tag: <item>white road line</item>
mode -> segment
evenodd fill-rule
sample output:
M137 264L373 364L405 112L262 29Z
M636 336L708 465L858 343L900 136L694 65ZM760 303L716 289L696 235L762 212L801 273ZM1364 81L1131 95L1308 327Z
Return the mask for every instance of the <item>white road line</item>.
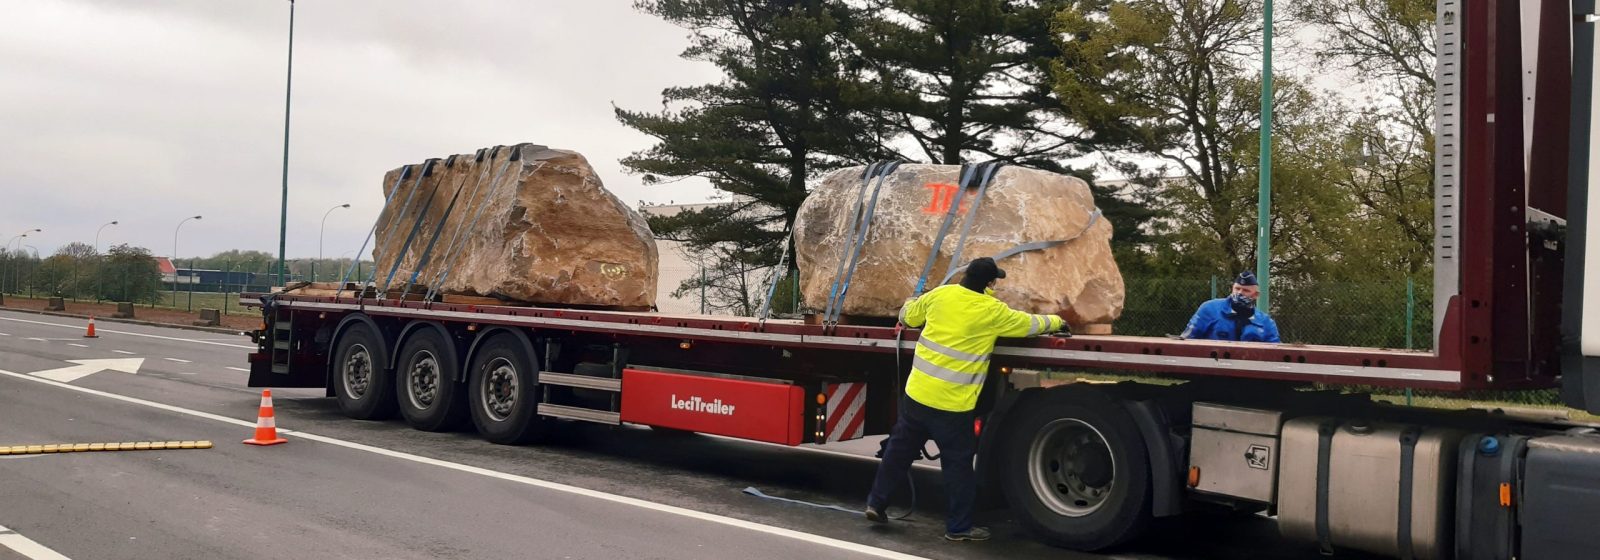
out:
M811 543L879 558L903 560L928 560L923 557L793 530L595 490L411 454L310 433L278 428L279 433L346 448L457 471L610 502L749 530ZM219 415L72 385L0 369L0 374L83 393L243 427L255 428L256 422L236 419Z
M0 332L0 336L12 336L11 334L7 333Z
M248 373L250 370L246 368L242 368L230 366L226 366L226 369L242 372Z
M163 359L169 361L180 363L193 363L189 360L187 360L176 358L168 357L164 357Z
M134 352L124 350L116 349L111 351L113 351L113 352L126 355L133 355L136 353Z
M0 546L8 548L32 560L71 560L57 552L15 532L8 528L0 525Z
M82 348L88 348L88 346L83 344L73 343L68 343L69 346L72 346Z
M96 329L99 332L177 341L254 350L258 347L251 345L232 344L185 338L172 337L107 329ZM5 317L0 317L0 321L9 321L74 329L82 329L81 325L69 325Z
M32 337L25 339L28 340L43 342L48 342L48 340L43 338Z
M198 373L190 372L178 372L179 374L184 375L198 375Z

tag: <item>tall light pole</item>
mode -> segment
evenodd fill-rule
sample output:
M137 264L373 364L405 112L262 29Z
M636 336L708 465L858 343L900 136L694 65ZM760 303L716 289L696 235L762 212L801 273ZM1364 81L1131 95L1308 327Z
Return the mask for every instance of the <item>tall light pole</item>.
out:
M8 254L11 250L10 248L14 241L19 245L19 252L21 243L19 240L25 238L31 233L42 232L41 228L34 228L26 230L10 239L4 246ZM9 270L4 271L0 271L0 293L4 293L5 279L9 277ZM9 269L11 259L9 254L6 255L7 268Z
M198 215L183 219L175 228L174 233L174 248L171 259L171 263L174 268L173 297L173 307L176 307L177 270L178 246L178 233L181 228L187 221L194 220L200 220L203 216Z
M109 226L118 225L120 221L115 221L115 220L102 225L98 228L95 236L94 247L94 254L98 255L98 240L100 237L101 233L105 228Z
M321 260L323 256L323 239L325 232L325 225L328 217L332 211L342 208L350 208L350 204L346 203L341 205L334 206L327 211L323 217L319 231L319 250L317 260L312 262L312 282L317 281L316 270L317 261Z
M1272 70L1273 0L1264 0L1264 15L1263 60L1261 102L1260 157L1258 204L1258 227L1256 272L1260 290L1257 306L1264 311L1269 311L1271 234L1270 229L1271 203L1271 140L1273 87Z
M286 80L285 115L285 123L282 177L282 197L280 211L280 242L278 264L278 286L285 286L285 261L286 239L287 204L288 191L287 176L289 149L290 115L292 87L292 65L294 10L294 0L289 0L290 6L288 53Z

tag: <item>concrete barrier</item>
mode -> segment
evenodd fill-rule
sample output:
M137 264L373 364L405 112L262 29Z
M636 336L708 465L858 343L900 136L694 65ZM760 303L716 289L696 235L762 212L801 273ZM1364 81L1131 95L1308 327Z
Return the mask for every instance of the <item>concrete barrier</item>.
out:
M193 323L196 326L220 326L221 322L221 315L219 310L215 309L206 309L202 308L199 313L199 319Z
M130 302L117 302L117 310L112 316L113 318L126 319L131 319L135 317L135 305Z
M58 297L52 297L48 299L45 310L50 311L65 311L65 305L64 298Z

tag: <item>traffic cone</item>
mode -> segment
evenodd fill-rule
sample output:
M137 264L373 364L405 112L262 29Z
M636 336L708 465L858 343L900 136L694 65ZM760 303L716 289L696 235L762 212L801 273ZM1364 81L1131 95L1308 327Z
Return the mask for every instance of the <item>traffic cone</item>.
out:
M288 441L277 435L270 389L264 389L261 398L257 424L254 437L243 441L246 444L265 446L284 443Z
M85 338L97 338L94 321L94 317L90 316L86 332L83 336Z

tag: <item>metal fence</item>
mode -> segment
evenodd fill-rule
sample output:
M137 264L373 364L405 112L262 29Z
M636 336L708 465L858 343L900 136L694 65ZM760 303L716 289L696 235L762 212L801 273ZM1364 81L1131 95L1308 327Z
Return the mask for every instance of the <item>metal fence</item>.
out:
M1277 324L1284 342L1366 347L1432 349L1432 282L1397 281L1393 282L1280 282L1272 284L1269 313ZM1195 278L1125 278L1126 296L1123 314L1114 324L1116 334L1155 336L1180 333L1198 306L1206 300L1226 296L1231 288L1231 278L1216 276Z

